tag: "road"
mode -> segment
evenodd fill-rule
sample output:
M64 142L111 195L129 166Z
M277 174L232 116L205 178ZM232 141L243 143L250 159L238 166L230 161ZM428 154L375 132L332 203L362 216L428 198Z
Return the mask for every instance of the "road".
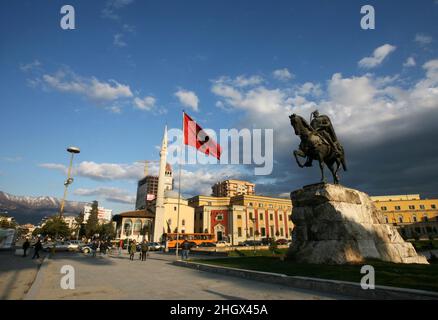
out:
M285 299L345 299L346 297L290 288L279 285L265 283L190 269L173 265L174 256L160 253L151 253L147 261L135 260L131 262L125 254L121 257L93 257L72 253L59 253L45 261L33 286L26 299L171 299L208 299L231 299L258 300L272 299L276 300ZM62 289L60 283L63 276L60 271L63 265L72 265L75 271L75 289Z

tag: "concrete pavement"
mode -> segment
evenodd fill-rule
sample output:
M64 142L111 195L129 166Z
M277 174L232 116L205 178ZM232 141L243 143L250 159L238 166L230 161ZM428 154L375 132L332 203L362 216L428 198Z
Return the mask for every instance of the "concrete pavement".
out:
M75 253L59 253L46 261L26 299L187 299L242 299L246 300L315 299L344 299L349 297L315 292L301 289L289 288L279 285L264 283L184 268L173 265L174 256L160 253L151 253L147 261L135 260L131 262L125 253L120 257L93 257ZM60 273L62 265L70 265L74 267L75 273L75 290L65 290L60 287L61 278L65 275Z
M42 261L42 259L38 259L32 260L33 250L29 250L28 257L16 256L14 254L15 249L11 251L0 251L0 300L18 300L23 299L31 286L37 274L40 265ZM40 254L43 259L45 255L46 253L42 252Z

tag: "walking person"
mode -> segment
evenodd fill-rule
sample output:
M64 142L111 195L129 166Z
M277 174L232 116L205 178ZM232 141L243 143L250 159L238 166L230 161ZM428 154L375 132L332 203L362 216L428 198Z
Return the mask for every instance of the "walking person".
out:
M182 260L187 260L188 258L189 253L190 249L190 243L185 239L181 246L182 250Z
M123 248L124 244L124 241L121 239L120 238L118 249L118 255L120 256L122 253Z
M145 240L144 239L141 245L141 260L144 261L148 258L147 257L149 246L148 242Z
M134 260L135 253L137 249L136 246L136 242L134 239L131 243L130 248L130 260Z
M96 257L96 254L98 245L96 241L97 240L93 240L92 244L91 245L92 253L92 257Z
M33 245L34 249L34 254L32 258L32 259L36 258L38 259L40 258L39 253L39 252L42 248L41 240L38 238L37 242Z
M107 243L104 241L103 240L100 244L100 249L101 255L106 255L107 249Z
M30 243L27 237L26 239L22 246L23 252L23 257L26 257L26 253L29 247L30 247Z

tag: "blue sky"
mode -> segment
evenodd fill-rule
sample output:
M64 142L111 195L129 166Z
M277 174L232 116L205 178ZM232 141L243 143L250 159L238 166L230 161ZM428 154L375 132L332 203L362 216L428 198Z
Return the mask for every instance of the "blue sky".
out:
M79 168L68 197L72 200L90 201L96 198L105 206L117 211L131 209L137 177L141 176L141 165L134 161L145 159L156 160L164 125L180 127L182 107L202 125L213 129L250 127L274 128L276 168L270 177L252 177L259 185L258 191L268 194L283 194L310 182L317 177L316 169L304 171L296 167L289 156L298 143L287 121L288 112L300 113L307 118L310 111L317 108L329 114L340 129L340 136L348 147L352 170L346 174L346 184L373 194L417 192L430 196L437 195L437 185L429 172L438 155L435 149L427 156L407 154L403 142L409 129L399 127L408 121L423 123L424 116L434 120L438 110L437 75L438 1L142 1L136 0L72 1L76 15L76 30L62 30L59 25L64 1L18 1L1 1L0 8L0 115L1 119L0 190L13 194L62 196L65 174L60 166L68 164L67 145L78 145L83 152L74 160ZM194 166L185 168L186 194L206 193L215 179L233 176L252 179L242 167ZM360 7L372 3L376 11L376 30L360 29ZM403 158L410 157L409 162L375 164L368 156L375 153L383 160L398 152ZM424 131L414 131L409 137L426 135L428 127L424 125ZM199 184L188 183L190 177L199 177ZM185 101L179 98L176 92L185 93ZM427 136L432 145L435 136ZM229 96L232 90L240 96ZM378 125L371 121L376 116Z

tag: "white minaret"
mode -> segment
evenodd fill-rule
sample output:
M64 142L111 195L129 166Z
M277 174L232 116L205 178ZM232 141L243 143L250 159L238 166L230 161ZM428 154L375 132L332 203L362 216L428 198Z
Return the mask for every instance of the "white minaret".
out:
M160 242L162 234L164 233L164 223L165 215L164 200L165 184L166 174L167 152L167 125L165 127L160 154L160 162L158 180L158 186L156 202L155 219L154 223L153 240L155 242Z

